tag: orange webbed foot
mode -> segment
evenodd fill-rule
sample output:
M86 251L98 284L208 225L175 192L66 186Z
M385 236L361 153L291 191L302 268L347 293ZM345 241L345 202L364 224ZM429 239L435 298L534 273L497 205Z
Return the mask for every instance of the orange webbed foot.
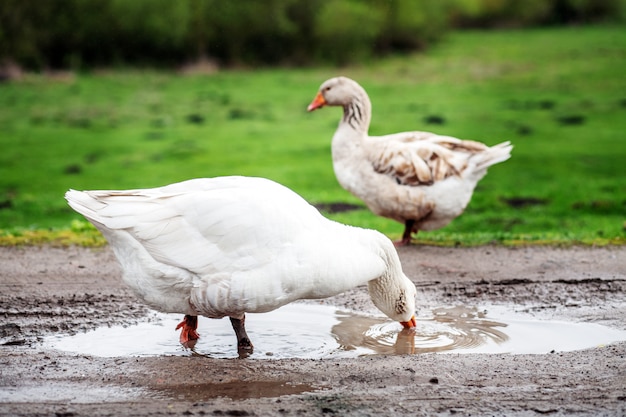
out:
M194 348L200 335L196 332L198 320L197 316L185 315L183 321L177 325L176 330L180 329L182 328L179 340L183 347L190 349Z

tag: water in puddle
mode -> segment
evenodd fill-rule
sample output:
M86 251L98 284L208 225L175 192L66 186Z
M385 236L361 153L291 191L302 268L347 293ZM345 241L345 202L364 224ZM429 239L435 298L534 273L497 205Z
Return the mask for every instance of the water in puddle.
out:
M341 358L375 354L413 354L430 352L475 353L542 353L578 350L626 340L626 332L591 323L574 323L558 321L541 321L499 308L482 309L463 307L434 309L428 317L418 317L416 331L403 330L401 325L384 317L369 316L322 305L294 303L269 313L247 315L247 331L255 347L255 352L250 358ZM60 350L105 357L170 355L187 355L192 354L180 346L175 326L181 321L182 315L154 313L147 322L131 326L103 328L72 336L57 336L46 338L44 345ZM198 332L202 335L195 348L197 353L216 358L237 358L236 340L229 319L214 320L200 317Z

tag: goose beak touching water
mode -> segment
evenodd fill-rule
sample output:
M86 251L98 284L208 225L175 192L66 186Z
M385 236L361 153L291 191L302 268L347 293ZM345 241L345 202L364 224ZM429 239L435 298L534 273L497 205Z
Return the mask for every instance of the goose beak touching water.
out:
M412 234L422 230L434 230L445 226L464 211L470 200L477 182L487 173L487 167L509 159L512 147L508 141L491 147L479 142L438 135L433 133L412 131L379 136L369 136L368 132L372 113L370 100L365 90L354 80L344 77L335 77L324 82L307 110L312 111L327 106L338 106L343 108L343 115L332 139L332 157L335 174L341 186L363 201L374 214L395 220L406 225L399 245L410 244Z
M84 216L100 230L109 243L122 268L124 280L145 304L162 312L183 314L184 318L177 328L181 330L180 343L193 349L199 336L196 330L198 316L213 318L229 317L235 333L240 357L253 353L253 346L245 330L245 314L267 312L299 299L317 299L329 297L366 283L374 305L390 318L409 328L415 327L415 286L404 274L396 251L391 241L379 232L345 225L327 219L297 194L285 187L267 179L234 176L190 180L158 188L129 190L68 191L65 196L70 206Z

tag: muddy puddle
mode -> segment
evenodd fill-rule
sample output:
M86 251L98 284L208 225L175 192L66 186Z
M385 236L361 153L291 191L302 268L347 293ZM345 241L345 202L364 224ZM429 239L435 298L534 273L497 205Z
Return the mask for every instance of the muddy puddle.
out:
M438 353L484 353L539 354L578 350L600 346L614 342L626 340L626 332L597 324L539 320L528 314L515 312L500 306L485 308L465 307L437 308L417 318L418 325L415 331L403 330L400 324L383 317L371 316L340 310L331 306L295 303L269 313L247 315L247 331L255 346L255 353L249 358L258 359L304 358L312 359L357 357L362 355ZM104 357L114 357L199 354L217 358L237 358L234 333L228 319L217 320L200 318L198 330L201 337L193 353L181 347L175 329L182 315L155 313L138 325L109 327L70 336L53 336L45 339L44 346L52 349Z
M157 384L149 388L131 387L123 387L113 384L109 384L100 387L94 386L87 386L83 383L61 382L50 383L42 385L35 384L16 387L4 387L0 392L0 402L25 403L31 402L35 397L38 401L58 403L96 403L139 400L143 398L165 399L195 401L206 401L216 398L228 398L232 400L271 398L316 391L321 388L308 384L296 383L289 381L266 380L241 382L237 380L232 382L188 384Z
M5 387L0 391L0 404L4 402L23 403L28 403L36 399L41 402L62 403L83 403L83 404L126 400L139 399L150 391L136 388L128 388L112 385L100 387L92 386L86 387L84 383L60 382L55 380L55 382L42 385L34 384L25 386Z
M264 380L266 381L247 381L243 384L240 380L227 383L207 383L184 385L160 386L153 389L150 395L159 398L169 398L181 400L198 401L206 401L211 399L220 397L235 400L266 398L273 398L288 395L299 394L318 390L319 389L308 384L302 384L290 382Z

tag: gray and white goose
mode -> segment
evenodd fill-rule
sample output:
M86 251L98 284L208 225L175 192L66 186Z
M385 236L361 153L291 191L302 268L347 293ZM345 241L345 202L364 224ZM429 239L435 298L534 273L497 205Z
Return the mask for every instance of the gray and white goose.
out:
M459 139L427 132L412 131L379 136L368 136L371 117L371 102L365 90L354 80L344 77L335 77L324 82L307 110L311 111L326 106L342 106L344 114L332 139L332 157L335 174L341 186L363 201L373 213L403 223L405 227L402 238L396 245L410 244L412 234L422 230L434 230L445 226L464 211L472 196L475 186L491 166L509 159L512 146L508 141L490 147L480 142Z

